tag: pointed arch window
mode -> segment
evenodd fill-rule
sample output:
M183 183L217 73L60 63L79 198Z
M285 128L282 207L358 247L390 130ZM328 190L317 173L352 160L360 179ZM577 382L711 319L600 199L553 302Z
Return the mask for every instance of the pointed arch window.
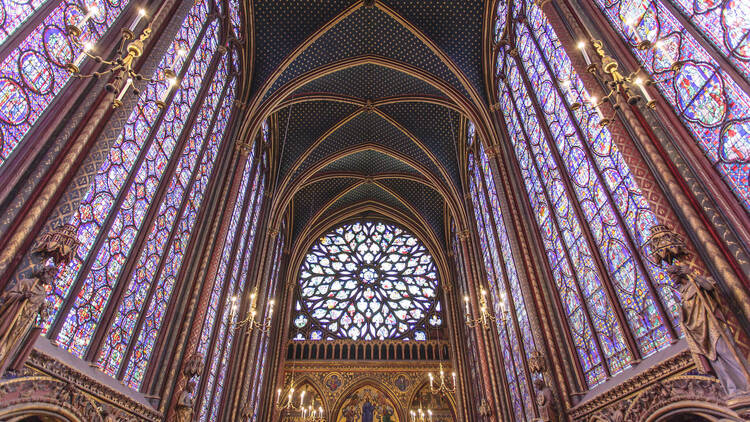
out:
M657 222L608 130L599 126L595 110L585 107L573 112L567 104L589 97L543 12L531 0L518 4L514 13L525 13L527 19L513 23L518 58L509 57L502 49L497 58L498 95L509 136L546 250L547 258L559 292L559 305L567 317L571 340L577 352L580 372L590 387L629 367L631 363L668 346L676 336L677 303L665 272L641 259L638 249ZM552 68L560 80L567 80L571 83L564 89L553 76Z
M254 248L256 231L263 202L265 176L262 156L257 153L257 148L253 147L245 165L236 202L232 213L222 251L221 259L214 281L207 312L203 325L197 351L205 357L207 363L204 367L205 372L198 381L198 394L200 406L199 420L216 420L220 405L223 383L232 350L235 330L231 326L238 321L239 315L231 310L231 297L241 298L246 288ZM268 123L264 122L262 130L262 145L266 144L269 138Z
M260 342L259 353L256 357L256 361L251 390L249 398L252 410L254 408L254 413L252 421L257 421L260 401L260 396L266 376L265 370L268 357L269 336L263 336ZM270 290L268 296L270 298L275 297L279 281L279 276L282 264L282 258L284 246L283 228L276 244L273 265L269 282Z
M236 69L232 68L230 57L219 49L220 22L211 15L212 2L200 0L195 2L153 75L158 76L166 69L177 69L180 76L180 86L168 100L166 109L161 112L155 104L167 87L166 82L149 84L142 92L134 109L70 222L78 228L78 236L82 244L72 262L60 271L48 299L53 306L50 317L45 323L46 334L76 356L95 361L102 370L136 389L141 385L173 292L181 277L182 265L190 249L190 241L232 112L236 86Z
M598 6L655 82L657 87L693 136L695 141L746 209L750 211L750 78L750 3L741 0L705 1L669 0L595 0L594 4ZM644 40L656 45L652 50L642 50L636 46ZM676 72L673 66L675 62L682 64Z
M442 327L442 313L438 296L438 272L432 257L422 243L410 233L395 225L377 221L359 221L340 225L322 236L310 249L304 259L299 272L297 301L293 329L297 340L348 339L358 340L393 339L427 340L427 330Z
M35 0L21 1L5 0L0 3L0 106L0 168L4 165L11 154L57 97L72 75L65 67L81 52L81 47L71 42L66 32L66 25L77 23L86 12L81 7L82 2L62 0ZM98 0L94 2L100 12L82 28L80 39L96 45L129 4L129 0ZM28 34L21 33L23 24L32 24L38 22Z
M521 419L533 420L535 409L531 377L526 362L535 348L529 320L508 235L502 214L489 160L481 143L471 142L468 161L469 186L473 205L491 300L497 320L497 326L507 383L515 413ZM475 132L473 124L469 122L467 139L473 139Z

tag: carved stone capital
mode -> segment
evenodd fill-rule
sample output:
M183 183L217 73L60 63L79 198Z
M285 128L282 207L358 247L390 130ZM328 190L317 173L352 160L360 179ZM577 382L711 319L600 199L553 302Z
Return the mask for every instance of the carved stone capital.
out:
M252 145L253 144L244 142L241 140L237 140L235 143L235 147L237 151L239 151L241 155L245 157L249 155L252 150Z

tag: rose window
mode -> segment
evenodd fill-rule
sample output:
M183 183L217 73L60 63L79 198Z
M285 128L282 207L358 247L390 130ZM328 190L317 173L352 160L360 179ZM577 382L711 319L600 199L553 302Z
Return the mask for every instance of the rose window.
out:
M440 304L437 297L438 287L437 270L432 257L420 241L400 227L376 221L365 221L344 224L322 236L310 249L304 259L299 272L299 291L296 306L297 315L293 321L296 338L301 340L342 339L368 340L381 339L404 339L425 340L427 327L437 328L442 325Z

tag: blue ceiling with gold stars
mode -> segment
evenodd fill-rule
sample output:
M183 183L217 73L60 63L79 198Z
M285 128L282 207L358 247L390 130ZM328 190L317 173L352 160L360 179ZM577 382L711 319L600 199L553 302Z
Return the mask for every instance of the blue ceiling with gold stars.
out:
M483 102L485 89L482 74L482 36L486 2L474 0L375 0L371 7L361 0L254 0L249 10L252 31L251 78L245 101L275 114L277 155L274 167L279 179L278 194L292 196L286 211L293 214L292 235L296 237L308 227L340 210L360 204L380 204L416 218L443 243L447 202L461 202L462 192L457 146L460 141L461 115L458 103Z

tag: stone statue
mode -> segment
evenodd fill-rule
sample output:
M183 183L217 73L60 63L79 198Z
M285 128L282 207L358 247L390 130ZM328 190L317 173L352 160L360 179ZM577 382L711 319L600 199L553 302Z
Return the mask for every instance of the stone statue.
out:
M47 266L32 274L32 278L24 278L20 280L0 297L0 369L5 368L32 328L41 312L45 309L47 291L46 287L50 284L58 270L53 266Z
M196 385L195 381L190 380L180 393L178 397L177 403L175 406L176 415L175 422L192 422L193 418L193 398L192 396Z
M545 381L541 378L534 379L534 385L537 389L536 400L540 416L539 420L546 422L553 422L558 420L556 399L552 390L547 386Z
M693 274L687 266L678 264L667 267L667 271L674 282L675 288L681 297L680 320L681 327L694 358L697 367L704 372L709 372L709 367L705 364L707 360L724 386L729 395L748 391L748 380L747 363L731 342L731 335L726 326L726 322L720 311L718 294L714 280L700 275Z

